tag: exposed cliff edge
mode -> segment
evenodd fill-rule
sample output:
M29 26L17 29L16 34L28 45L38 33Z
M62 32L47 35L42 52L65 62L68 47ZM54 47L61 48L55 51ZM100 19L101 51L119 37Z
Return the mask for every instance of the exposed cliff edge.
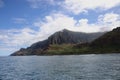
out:
M100 52L113 53L120 53L120 27L118 27L112 30L113 31L108 32L102 36L96 39L92 42L91 42L90 46L92 49L93 47L95 51L93 52L97 51L95 52Z
M24 55L22 56L27 55L44 55L48 54L48 53L52 46L57 45L62 47L66 45L70 45L65 47L70 47L71 45L71 47L76 44L90 43L91 42L104 34L105 33L100 32L96 33L88 33L76 32L70 31L66 29L63 30L55 33L49 37L47 37L49 38L43 41L40 41L31 45L31 46L25 49L23 48L18 51L17 51L10 55L13 56L20 56Z

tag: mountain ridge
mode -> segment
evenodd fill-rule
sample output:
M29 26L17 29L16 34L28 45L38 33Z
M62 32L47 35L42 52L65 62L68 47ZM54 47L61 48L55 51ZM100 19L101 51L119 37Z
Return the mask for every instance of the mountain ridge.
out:
M93 48L95 48L99 50L100 48L101 52L110 52L110 51L113 52L120 52L120 27L118 27L112 30L113 31L108 32L100 37L96 39L92 42L91 42L90 46ZM105 49L106 49L106 50L105 51ZM108 51L107 50L108 48Z
M17 51L12 54L11 55L11 56L26 55L44 55L46 50L48 49L50 45L55 45L55 44L59 45L66 44L79 44L88 42L88 43L103 35L105 33L100 32L96 33L88 33L78 32L70 31L66 29L65 29L61 31L59 31L55 33L49 37L47 37L49 38L43 41L40 41L33 44L29 47L25 49L23 48L18 51Z

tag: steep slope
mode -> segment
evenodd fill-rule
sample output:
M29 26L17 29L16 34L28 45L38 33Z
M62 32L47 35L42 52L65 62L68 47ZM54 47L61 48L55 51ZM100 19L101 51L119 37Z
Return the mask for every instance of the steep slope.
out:
M55 45L57 44L53 45L50 45L49 49L46 50L46 53L50 55L50 54L53 55L58 54L56 55L61 55L65 54L64 55L72 54L76 55L74 54L91 54L96 53L94 54L101 53L99 54L104 53L120 53L120 27L119 27L115 29L114 29L111 31L106 33L102 36L96 39L90 43L86 43L76 44L72 45L74 44L69 44Z
M48 38L49 44L67 44L71 43L72 44L81 43L90 42L97 38L103 34L105 33L89 33L75 32L64 29L64 30L57 32Z
M120 52L120 27L117 28L112 30L113 31L108 32L102 36L94 40L90 45L92 48L96 48L97 51L106 52Z
M64 29L64 30L57 32L52 35L46 40L38 42L33 44L29 47L25 49L23 49L23 48L16 52L10 55L13 55L11 56L24 55L44 55L46 51L49 47L50 45L59 44L57 45L66 44L76 44L80 43L79 44L83 43L90 42L104 34L105 33L89 33L75 32Z

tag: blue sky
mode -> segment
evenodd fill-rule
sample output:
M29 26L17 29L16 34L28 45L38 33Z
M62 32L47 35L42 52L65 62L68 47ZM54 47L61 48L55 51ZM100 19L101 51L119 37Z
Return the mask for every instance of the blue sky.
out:
M91 33L91 32L95 32L108 31L119 26L120 26L120 0L99 0L101 1L95 0L0 0L0 56L4 56L9 55L13 52L18 50L22 47L26 48L27 47L36 42L39 41L46 39L52 34L57 31L64 29L64 28L75 31Z

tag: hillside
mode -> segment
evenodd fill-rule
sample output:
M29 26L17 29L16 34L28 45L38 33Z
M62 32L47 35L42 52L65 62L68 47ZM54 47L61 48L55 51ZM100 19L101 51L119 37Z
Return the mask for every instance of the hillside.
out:
M74 54L97 54L102 53L100 54L105 53L120 53L120 27L117 28L112 30L113 31L108 32L96 39L89 43L81 43L72 45L70 44L56 45L52 45L49 47L50 48L46 50L46 53L50 55L50 54L55 55L53 54L61 55L65 54L64 55L72 54L76 55Z
M107 53L112 52L120 52L120 27L113 29L112 31L108 32L102 36L94 40L90 45L90 47L96 50L97 53L97 51L100 52L98 51L103 52L109 52Z
M71 50L74 48L72 47L76 44L90 43L91 42L104 34L105 33L99 33L101 32L97 33L89 33L75 32L64 29L65 30L60 31L55 33L49 37L47 37L49 38L43 41L40 41L31 45L31 46L25 49L23 48L18 51L14 52L16 53L11 54L11 56L28 55L44 55L50 53L51 53L52 47L54 46L58 47L57 46L59 47L60 46L64 48L61 49L66 48L68 49L67 50L70 48L67 48L68 47L71 47ZM65 47L63 46L67 45ZM57 50L56 48L55 52ZM71 45L69 45L70 43ZM68 44L69 46L67 46ZM75 47L74 49L76 49ZM62 51L64 52L64 50ZM70 51L72 52L73 52L73 51ZM65 50L66 51L66 49Z

